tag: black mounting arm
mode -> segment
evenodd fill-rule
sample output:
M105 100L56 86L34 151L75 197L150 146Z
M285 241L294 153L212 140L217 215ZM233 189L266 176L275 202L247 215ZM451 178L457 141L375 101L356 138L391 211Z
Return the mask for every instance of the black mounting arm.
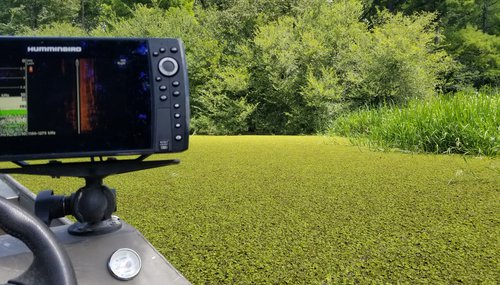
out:
M103 185L103 179L98 177L93 178L85 178L86 185L74 193L69 196L58 196L54 195L52 190L41 191L37 196L35 202L35 215L41 219L45 224L50 225L52 219L72 215L79 221L72 225L68 230L71 234L80 235L101 234L115 231L121 227L120 222L112 217L112 213L116 211L116 194L115 190Z

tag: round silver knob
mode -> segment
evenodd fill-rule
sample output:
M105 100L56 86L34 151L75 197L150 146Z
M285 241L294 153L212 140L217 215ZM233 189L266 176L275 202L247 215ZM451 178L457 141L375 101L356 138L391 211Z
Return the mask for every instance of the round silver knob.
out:
M178 71L179 67L178 63L174 58L168 57L166 57L161 59L158 65L159 70L162 75L169 77L174 76Z

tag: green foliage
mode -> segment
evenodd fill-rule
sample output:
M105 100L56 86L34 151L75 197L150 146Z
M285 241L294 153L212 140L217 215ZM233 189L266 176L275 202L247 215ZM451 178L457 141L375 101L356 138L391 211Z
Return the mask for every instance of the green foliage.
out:
M99 21L101 26L107 27L110 23L119 19L123 20L132 17L137 17L137 13L134 11L138 6L141 10L141 7L153 8L164 10L171 8L181 8L184 12L192 15L194 7L194 0L142 0L138 1L134 0L94 0L103 2L100 6Z
M79 27L72 24L66 23L51 23L53 24L44 25L40 29L34 30L27 30L20 34L28 36L73 36L75 37L88 36L88 33L83 29Z
M445 0L435 1L415 0L409 1L389 0L378 1L368 0L366 4L368 13L367 18L372 19L378 8L387 8L393 12L401 11L407 15L418 14L424 11L435 12L438 16L436 30L444 30L444 37L436 34L436 41L441 42L448 52L463 65L462 69L447 75L450 85L447 89L456 90L473 84L476 88L486 85L498 85L498 75L492 75L498 67L495 67L495 60L499 55L497 42L500 35L500 1L494 0Z
M101 20L106 18L105 17L109 15L108 10L108 3L112 2L112 0L81 0L79 9L78 18L74 20L75 23L79 23L79 27L83 29L88 31L93 29L99 25L102 24Z
M260 107L268 104L285 114L291 114L276 122L276 133L308 133L324 129L338 114L344 110L366 105L375 106L385 103L403 103L412 98L423 98L434 94L440 83L438 78L454 65L444 52L434 45L435 31L433 23L434 15L430 14L409 17L398 14L383 13L379 15L378 24L370 30L367 24L359 21L363 11L360 1L341 1L330 3L319 1L303 9L297 17L284 17L260 28L255 38L257 49L256 56L261 67L255 87L259 94L267 93L265 100L259 102ZM304 126L296 122L308 122ZM267 111L271 107L262 109Z
M485 90L479 93L474 91L462 92L454 95L435 97L425 101L412 101L406 108L388 107L372 110L363 110L349 114L337 120L330 129L332 133L358 138L360 143L367 139L369 144L377 146L420 152L451 153L461 153L479 155L489 155L494 156L500 154L500 93L496 90Z
M31 29L35 29L47 24L58 22L70 22L77 16L80 0L48 0L44 1L30 0L3 0L0 6L0 34L12 34L22 32Z
M332 143L331 139L319 137L240 136L234 137L208 137L192 136L189 151L174 156L183 162L179 165L107 177L104 183L117 190L118 216L138 228L173 265L194 284L468 284L496 284L498 280L500 201L498 194L500 163L497 159L464 159L459 156L415 155L373 152L360 148ZM20 181L31 190L53 189L57 195L74 191L83 185L83 179L54 179L37 176L17 176ZM172 155L159 155L156 159L170 159Z
M127 18L131 16L133 10L132 3L128 3L124 1L120 0L106 0L101 6L101 11L99 17L99 22L102 22L106 27L109 20L113 21L117 18Z
M237 98L233 98L229 97L232 93L222 87L228 83L223 77L219 77L205 85L200 86L200 93L193 94L191 107L193 116L191 122L191 131L196 134L224 135L237 133L239 134L248 132L248 121L251 114L256 110L256 105L248 102L244 96ZM230 78L229 81L234 80Z
M217 96L235 101L233 103L227 102L224 106L242 106L238 110L231 107L232 111L220 110L221 113L228 113L241 112L240 118L244 117L239 133L253 132L276 133L284 133L282 126L278 123L273 127L264 112L272 113L273 122L281 122L284 110L278 109L265 103L264 97L272 91L263 87L260 73L260 64L255 56L254 35L260 26L282 16L292 13L294 3L299 1L281 1L277 0L269 1L257 1L235 0L231 4L214 1L203 1L203 5L209 9L203 10L197 10L197 16L201 24L214 32L214 36L220 43L223 56L218 63L220 68L214 73L214 80L208 86L207 90ZM202 121L220 121L213 112L209 117ZM214 96L205 96L204 101L216 99ZM213 101L212 106L220 106L217 99ZM198 133L212 133L199 129ZM206 110L205 114L210 114L212 110ZM232 121L232 118L228 116L226 121ZM227 132L222 130L221 135Z
M360 105L400 104L404 103L413 98L425 98L434 94L436 89L440 87L439 76L447 71L453 64L444 51L435 46L434 39L436 35L433 22L434 14L425 14L407 17L400 14L391 15L383 13L378 17L379 24L373 28L369 41L360 43L350 55L359 58L363 58L363 61L352 62L359 65L351 75L355 78L349 84L357 87L348 95Z
M214 96L208 93L206 93L199 97L200 105L205 108L199 110L198 116L193 119L191 123L191 127L194 133L198 134L221 135L225 135L237 133L245 133L248 127L247 122L249 116L255 110L255 106L247 103L244 99L240 99L240 101L231 100L225 96L220 94Z
M127 0L48 0L44 1L34 0L6 0L0 3L0 34L9 34L26 33L26 30L30 30L37 29L45 25L51 25L59 22L75 24L88 31L98 27L106 27L110 19L125 18L131 17L136 5L140 5L164 9L175 7L181 8L188 13L192 14L194 7L194 0L143 0L139 1Z
M462 68L457 75L457 84L465 85L474 84L475 86L494 85L499 86L500 82L500 35L490 35L470 26L456 32L450 36L453 40L448 48L456 57L458 61L462 64Z
M408 15L424 12L433 12L438 14L441 22L444 27L456 30L464 28L468 25L479 27L484 32L491 34L498 34L500 25L500 3L496 0L439 0L435 1L421 0L413 0L409 1L399 0L364 0L368 19L377 14L377 10L385 8L392 12L402 12Z

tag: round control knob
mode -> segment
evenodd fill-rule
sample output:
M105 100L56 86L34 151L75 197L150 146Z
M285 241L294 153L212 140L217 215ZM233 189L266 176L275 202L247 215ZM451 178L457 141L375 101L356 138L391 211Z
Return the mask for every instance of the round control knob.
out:
M166 57L161 59L158 65L159 70L161 74L165 76L170 77L174 75L178 72L179 67L177 62L174 58L168 57Z

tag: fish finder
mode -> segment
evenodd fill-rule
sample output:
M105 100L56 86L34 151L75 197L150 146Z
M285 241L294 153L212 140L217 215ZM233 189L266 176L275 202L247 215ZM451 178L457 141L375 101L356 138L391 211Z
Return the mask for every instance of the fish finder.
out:
M15 161L39 159L128 155L135 154L144 155L184 151L188 148L189 126L189 90L185 55L183 45L180 39L132 38L80 38L0 37L0 161Z

